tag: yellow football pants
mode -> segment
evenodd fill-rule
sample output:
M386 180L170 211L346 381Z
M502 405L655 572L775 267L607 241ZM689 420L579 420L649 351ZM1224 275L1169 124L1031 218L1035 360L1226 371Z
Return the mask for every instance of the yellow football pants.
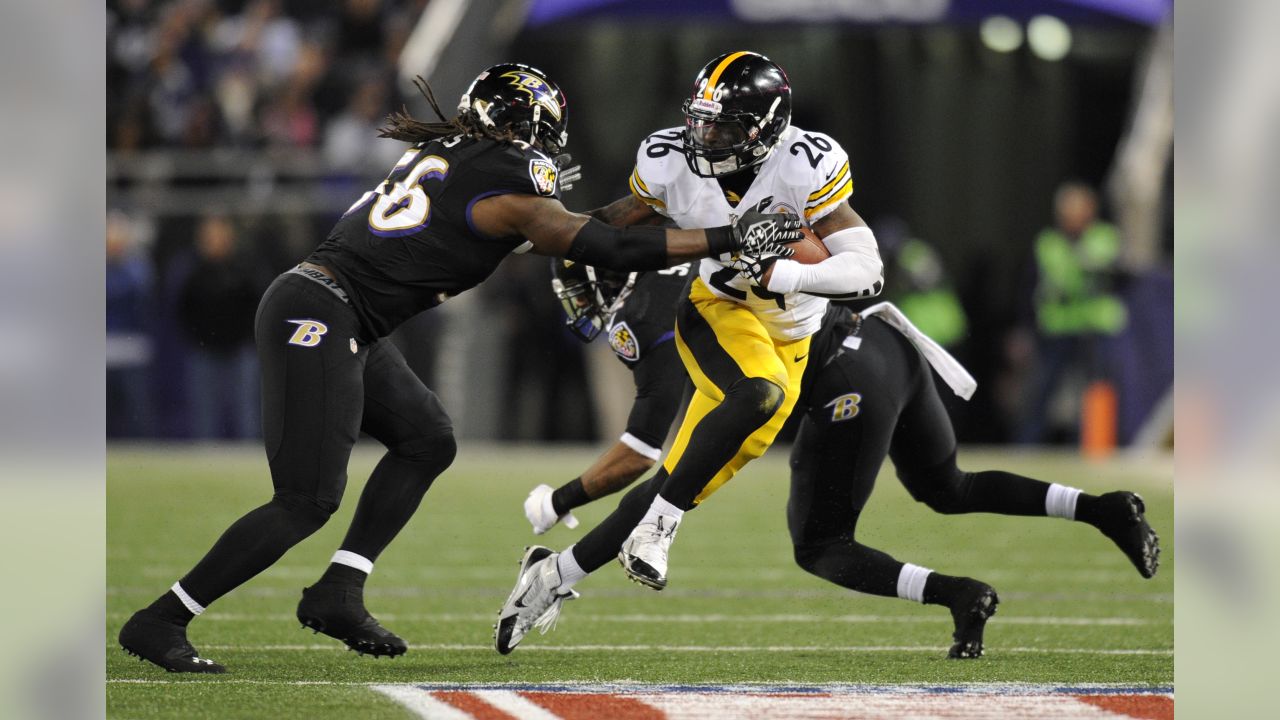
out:
M687 452L690 438L697 424L724 400L726 389L744 377L766 378L785 390L784 400L770 419L747 438L730 461L718 470L693 501L697 504L720 488L750 461L765 454L792 411L800 394L801 380L808 360L810 337L789 342L772 339L762 323L746 305L715 297L701 279L694 279L687 300L680 304L675 337L678 351L696 389L663 466L670 475Z

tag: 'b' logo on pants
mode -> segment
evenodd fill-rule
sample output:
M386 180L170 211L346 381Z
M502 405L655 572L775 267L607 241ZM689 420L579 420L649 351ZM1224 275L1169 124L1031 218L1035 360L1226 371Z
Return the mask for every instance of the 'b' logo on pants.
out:
M834 400L826 404L825 407L833 408L831 422L837 422L848 420L857 416L860 410L859 405L862 398L860 394L856 393L850 393L838 397Z
M292 323L298 326L288 343L306 347L316 346L320 341L323 335L328 332L327 325L314 320L288 320L287 322Z

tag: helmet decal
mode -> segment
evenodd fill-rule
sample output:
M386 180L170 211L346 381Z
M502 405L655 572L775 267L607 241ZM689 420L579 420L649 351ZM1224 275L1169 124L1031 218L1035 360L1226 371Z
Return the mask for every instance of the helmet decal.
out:
M718 82L722 74L734 61L743 56L755 54L748 51L738 51L727 56L717 65L702 88L702 98L708 100L717 100L721 99L716 95L722 95L724 91Z
M789 125L791 112L791 91L789 81L783 69L764 56L751 51L737 51L724 54L706 63L695 80L692 95L685 100L683 111L686 120L682 146L686 161L693 172L701 177L717 177L731 174L760 163L768 157Z
M518 63L500 63L481 72L462 95L459 106L459 114L474 116L476 123L484 128L510 131L513 142L537 146L541 150L552 155L560 154L567 141L568 106L562 90L543 72L533 67Z
M525 71L515 69L500 76L509 79L511 85L528 95L530 99L530 104L540 106L552 115L557 121L561 119L561 109L552 89L544 79Z

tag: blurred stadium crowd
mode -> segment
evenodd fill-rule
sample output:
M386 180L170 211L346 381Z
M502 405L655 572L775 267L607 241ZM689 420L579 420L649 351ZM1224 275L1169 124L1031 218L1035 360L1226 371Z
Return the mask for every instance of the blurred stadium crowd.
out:
M257 299L268 282L318 243L350 201L379 179L402 152L397 143L375 138L383 117L403 103L424 110L402 83L404 52L429 0L110 0L107 4L107 433L114 438L252 439L260 431L252 321ZM1076 442L1082 413L1097 413L1121 444L1138 442L1172 387L1171 229L1166 227L1137 263L1126 241L1125 202L1098 190L1120 136L1150 89L1146 30L1129 28L1123 40L1134 51L1117 61L1127 85L1110 127L1066 127L1063 135L1087 136L1063 152L1099 145L1106 157L1075 165L1095 187L1060 176L1031 202L1007 199L1025 219L1005 244L1018 250L985 269L982 254L996 247L989 239L967 248L926 232L938 226L875 193L877 157L865 152L870 203L853 202L875 228L888 266L886 298L898 302L923 329L953 350L979 378L983 403L953 406L962 440L989 442ZM521 257L500 268L501 282L490 282L407 325L395 337L429 386L468 397L468 403L447 400L462 435L499 440L595 441L614 427L609 416L628 403L628 387L603 347L585 347L557 327L560 319L543 261ZM608 139L621 150L602 150L600 119L629 109L573 94L573 80L596 69L587 61L560 80L571 100L570 150L579 153L590 175L595 159L627 154L644 132ZM487 63L514 58L544 65L554 78L568 56L590 52L590 37L562 53L551 34L535 29L514 37L503 55L450 71L466 77ZM720 30L713 44L699 43L686 55L710 57L729 45L760 46L758 30ZM872 121L838 128L798 104L797 120L838 136L881 129ZM429 74L448 113L456 83ZM929 54L940 39L925 29L909 39ZM586 206L570 197L565 202L577 211L611 199L597 188ZM686 36L636 45L659 55L666 41L692 45ZM976 26L953 31L981 54ZM1089 105L1088 73L1070 102ZM603 188L625 193L625 169ZM883 54L894 47L891 37L865 44ZM856 165L870 140L847 145ZM702 62L669 70L684 81ZM1162 165L1157 184L1169 183Z

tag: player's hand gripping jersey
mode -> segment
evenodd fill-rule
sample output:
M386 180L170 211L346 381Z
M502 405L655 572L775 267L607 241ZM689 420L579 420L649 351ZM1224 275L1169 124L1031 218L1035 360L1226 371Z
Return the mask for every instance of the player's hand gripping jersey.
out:
M640 145L629 187L641 200L685 229L728 223L731 217L752 209L794 214L810 225L834 211L851 196L853 186L847 155L830 136L790 126L784 131L776 148L760 165L758 173L736 207L731 206L716 179L694 175L680 150L682 128L676 127L650 134ZM772 293L741 276L726 257L703 260L699 270L701 278L716 296L748 305L775 340L796 340L816 333L828 303L825 298L798 292L783 294Z
M471 212L476 202L487 197L515 193L559 198L558 168L549 156L523 143L516 145L458 135L415 145L406 151L382 184L367 192L347 211L324 242L306 260L329 268L346 291L363 327L378 337L385 335L408 318L484 281L508 254L524 252L529 247L522 237L486 237L473 226Z

